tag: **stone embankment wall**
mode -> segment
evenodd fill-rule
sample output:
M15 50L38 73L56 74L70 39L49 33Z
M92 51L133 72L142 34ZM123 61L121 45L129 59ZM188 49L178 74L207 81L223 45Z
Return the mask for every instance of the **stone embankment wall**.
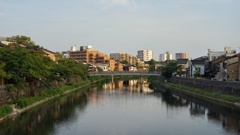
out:
M212 92L219 92L224 94L239 95L240 95L240 82L221 81L217 81L213 80L204 79L186 78L176 77L172 77L170 80L170 82L177 84L183 85L191 87L198 88Z

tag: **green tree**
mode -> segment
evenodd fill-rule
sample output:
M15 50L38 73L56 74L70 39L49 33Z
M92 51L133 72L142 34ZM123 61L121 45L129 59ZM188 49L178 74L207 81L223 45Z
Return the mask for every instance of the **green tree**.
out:
M127 64L125 65L129 64L127 60L124 60L120 63L125 64Z
M59 80L60 81L67 80L68 83L71 82L71 78L72 79L78 80L78 79L82 80L86 80L89 74L88 71L88 67L82 63L69 58L70 59L62 59L57 62L59 63L54 66L56 67L52 70L55 75L55 79ZM57 74L57 78L56 76Z
M59 60L63 59L63 54L59 52L56 52L56 53L58 60Z
M168 79L172 77L173 73L175 73L182 67L178 65L176 61L166 61L168 62L166 66L161 68L162 75L166 78Z
M9 83L17 85L23 85L23 83L27 83L29 86L29 91L31 95L36 95L38 92L36 85L40 80L44 80L45 79L49 76L51 75L50 69L53 67L54 63L50 58L43 55L43 52L39 51L27 50L25 48L19 47L12 48L8 47L3 47L5 48L0 48L0 62L5 63L4 70L11 76L8 80Z
M157 63L158 62L153 59L152 59L148 62L147 62L149 65L149 71L155 71L155 66Z
M31 38L26 36L22 36L16 35L18 36L12 36L11 38L7 38L7 41L13 42L19 44L27 44L33 46L35 46L35 42L31 40Z
M194 66L195 71L194 72L194 78L199 77L200 77L200 67L198 67Z
M98 67L97 66L97 70L100 72L104 71L103 70L102 68Z
M5 63L1 63L0 61L0 78L9 78L11 76L7 75L7 73L3 70L5 69L3 69L6 64Z

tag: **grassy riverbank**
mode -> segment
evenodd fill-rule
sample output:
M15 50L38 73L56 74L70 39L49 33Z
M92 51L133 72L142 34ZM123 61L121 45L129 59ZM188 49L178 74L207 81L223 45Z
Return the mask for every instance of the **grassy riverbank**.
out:
M35 106L47 101L54 98L65 94L83 87L91 84L92 83L89 80L85 81L69 85L66 85L62 87L53 89L47 90L39 94L41 95L34 97L23 97L16 100L11 103L13 104L9 104L0 106L0 121L4 120L6 118L20 113Z
M35 106L45 102L49 100L71 92L89 85L101 83L100 84L96 86L100 86L101 84L109 82L111 80L111 76L93 76L95 77L90 77L89 80L79 82L74 84L68 85L63 86L63 87L52 89L47 90L41 93L40 94L39 96L31 97L24 97L17 100L13 101L11 105L9 104L0 106L0 121L4 120L5 118L10 117L23 112ZM114 76L114 79L115 81L120 80L139 79L141 77L135 76Z
M215 92L211 92L204 90L196 88L189 87L181 85L170 83L165 83L161 82L161 84L167 88L173 89L181 92L187 93L193 95L199 96L205 98L212 99L212 100L224 102L229 104L233 104L239 100L240 98L239 96L231 95L224 94Z

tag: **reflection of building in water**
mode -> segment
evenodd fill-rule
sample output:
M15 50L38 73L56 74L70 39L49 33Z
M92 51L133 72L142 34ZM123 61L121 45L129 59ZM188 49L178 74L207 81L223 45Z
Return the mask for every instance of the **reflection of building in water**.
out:
M205 115L205 108L199 105L192 102L190 104L190 114L193 115Z
M107 83L103 85L103 90L115 90L116 88L114 83L110 82L111 83Z
M235 117L224 114L219 113L211 111L210 109L207 114L208 115L208 119L211 121L218 123L221 123L224 129L228 131L230 130L234 130L235 131L240 132L240 120L235 118Z
M147 80L142 81L142 82L139 80L129 80L127 81L118 81L114 83L110 83L112 82L103 85L103 90L114 90L118 89L121 90L125 90L135 92L153 92L153 90L149 88L149 82L148 84Z
M112 82L104 84L103 86L103 90L114 90L119 88L120 89L124 88L123 87L123 81L119 81L112 83Z
M150 93L148 92L153 92L153 90L149 88L149 84L145 79L144 81L138 80L131 80L124 82L125 86L124 84L126 90L133 92L145 92Z
M123 81L117 81L119 82L115 82L115 87L121 89L123 88Z

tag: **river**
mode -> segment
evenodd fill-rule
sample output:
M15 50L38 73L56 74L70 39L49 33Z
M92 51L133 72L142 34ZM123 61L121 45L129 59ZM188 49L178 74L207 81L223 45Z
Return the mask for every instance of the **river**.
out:
M240 134L240 111L237 109L220 106L206 101L183 95L173 95L170 91L160 92L155 92L148 87L149 83L145 80L142 84L139 80L130 80L128 81L118 81L114 83L109 82L97 87L86 88L50 101L19 115L0 124L0 135L84 135L236 135Z

